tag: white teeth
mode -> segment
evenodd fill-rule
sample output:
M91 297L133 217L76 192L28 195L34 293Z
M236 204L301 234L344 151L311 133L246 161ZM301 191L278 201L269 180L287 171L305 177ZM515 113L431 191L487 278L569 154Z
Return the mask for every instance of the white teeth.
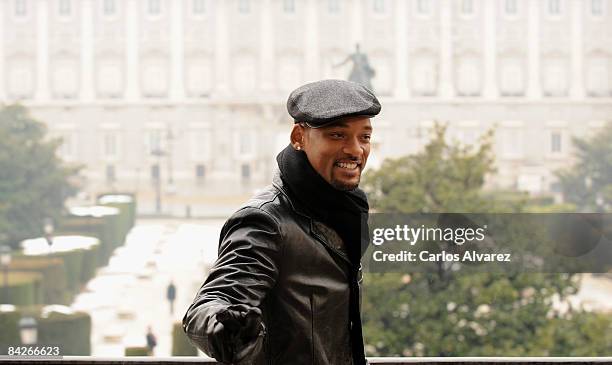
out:
M338 162L340 163L336 163L336 165L342 168L350 169L354 169L359 165L356 163L350 163Z

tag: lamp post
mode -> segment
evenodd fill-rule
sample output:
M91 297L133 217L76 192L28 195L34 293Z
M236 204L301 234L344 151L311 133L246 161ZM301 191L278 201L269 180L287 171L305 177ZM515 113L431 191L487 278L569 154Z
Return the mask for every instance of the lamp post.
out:
M160 215L162 206L161 205L161 159L165 154L165 152L158 148L151 152L152 155L157 157L157 174L155 184L156 182L156 213Z
M19 320L18 324L20 335L21 340L21 344L26 345L32 345L37 343L37 323L35 319L31 317L24 317Z
M9 246L0 246L0 263L2 266L4 272L3 279L3 289L4 293L3 298L5 303L9 303L8 278L8 271L9 265L11 261L11 250Z

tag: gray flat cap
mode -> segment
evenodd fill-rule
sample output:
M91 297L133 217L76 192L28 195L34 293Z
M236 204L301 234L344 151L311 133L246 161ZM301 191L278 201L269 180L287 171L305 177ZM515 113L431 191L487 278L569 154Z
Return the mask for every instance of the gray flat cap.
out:
M353 116L375 116L380 112L381 106L375 95L367 88L357 83L343 80L322 80L304 85L290 93L287 103L287 110L296 123L304 122L313 128L321 127L344 117Z

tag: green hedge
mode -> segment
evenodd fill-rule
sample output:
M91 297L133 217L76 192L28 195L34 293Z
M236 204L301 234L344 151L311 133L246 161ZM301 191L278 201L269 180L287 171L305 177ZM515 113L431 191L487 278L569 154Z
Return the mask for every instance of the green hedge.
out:
M66 273L66 277L67 287L70 292L75 293L79 292L81 288L82 282L81 282L84 257L84 252L84 249L74 250L54 253L48 256L61 258L64 262Z
M197 356L198 354L197 350L190 342L183 330L181 323L173 323L172 338L172 356Z
M62 220L55 234L58 235L68 235L73 234L91 236L98 238L100 241L100 247L98 251L98 256L97 265L102 266L106 265L114 249L112 229L109 222L102 217L88 217L66 216Z
M111 224L115 224L117 226L118 234L116 239L119 245L123 244L128 233L133 226L133 221L134 219L131 215L131 203L108 203L99 205L104 206L111 207L119 209L119 215L117 218L117 222L114 222L114 219L111 219Z
M125 214L128 230L132 228L135 224L137 209L136 197L134 193L128 192L110 192L106 193L98 194L96 202L97 201L99 205L119 207L122 211L125 209ZM106 196L110 195L124 195L129 196L132 200L132 202L126 203L105 203L107 204L100 203L100 200Z
M11 312L0 312L0 345L20 344L20 336L18 327L18 323L22 315L17 311Z
M39 331L38 334L38 342L41 343L55 344L60 346L63 355L71 356L89 356L91 353L91 343L90 339L91 333L91 318L87 313L79 312L72 314L66 314L53 312L46 318L37 318Z
M8 269L15 271L30 272L41 273L42 304L68 304L71 299L70 294L67 288L67 278L63 260L60 258L56 258L41 256L32 256L14 255L13 259Z
M41 304L42 302L42 287L41 283L42 279L42 275L36 272L22 271L8 271L8 286L0 288L0 302L4 304L10 304L23 306ZM4 271L2 274L2 283L4 283Z
M125 348L125 356L147 356L149 355L147 347L129 347Z
M95 276L97 268L99 267L98 261L98 257L100 248L98 244L89 248L90 249L82 249L83 256L80 281L81 285L85 284L91 279Z
M125 238L125 234L124 234L120 214L116 214L114 215L107 215L103 217L105 224L109 227L111 240L112 245L111 246L113 250L118 247L122 246L124 242Z

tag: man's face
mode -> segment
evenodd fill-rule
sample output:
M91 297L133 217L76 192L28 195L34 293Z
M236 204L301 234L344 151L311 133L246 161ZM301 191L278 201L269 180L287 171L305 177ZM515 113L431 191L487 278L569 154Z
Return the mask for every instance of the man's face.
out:
M331 125L319 128L297 127L303 129L303 143L299 145L305 152L311 165L323 178L335 188L345 191L357 188L370 151L370 140L372 132L372 126L368 117L359 116L345 118Z

